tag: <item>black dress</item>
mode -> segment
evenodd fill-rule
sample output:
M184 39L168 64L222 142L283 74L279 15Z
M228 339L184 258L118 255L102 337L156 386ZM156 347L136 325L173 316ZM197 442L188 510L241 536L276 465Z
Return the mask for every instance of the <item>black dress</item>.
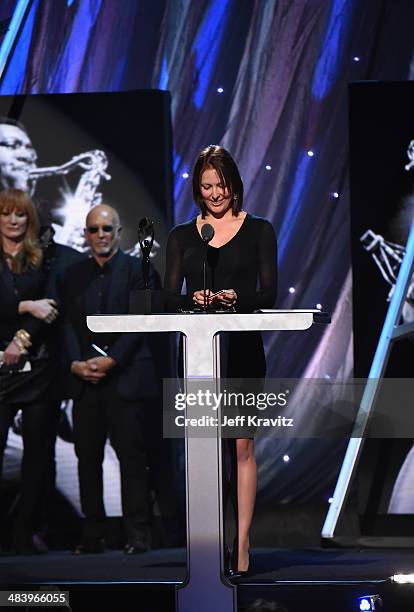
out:
M236 311L246 313L259 309L272 307L276 298L277 276L277 248L275 235L272 225L264 219L247 214L239 230L234 237L221 247L208 246L207 255L206 287L214 292L223 289L235 289L237 296ZM190 222L174 227L170 233L167 245L165 287L167 304L170 311L194 308L193 293L203 288L203 274L202 265L205 249L205 245L198 231L195 218ZM262 340L260 332L234 332L228 334L227 345L227 366L224 370L226 378L253 379L265 378L266 366ZM184 280L186 284L186 295L180 295Z
M223 246L218 248L208 246L207 255L206 286L214 292L223 289L234 289L237 294L236 311L245 313L272 307L276 298L277 280L277 246L273 226L266 220L247 214L237 234ZM169 311L190 310L194 307L193 292L203 289L203 273L202 266L205 250L205 245L198 231L195 218L190 222L174 227L170 233L167 245L165 284L166 300ZM233 332L220 335L222 378L240 379L232 382L230 390L226 380L227 390L260 393L266 372L266 365L261 334L257 332ZM237 469L236 439L254 438L255 426L234 427L229 439L224 441L224 509L230 496L236 519L238 522ZM186 295L180 295L184 280L186 284ZM250 414L256 411L254 407L249 409Z

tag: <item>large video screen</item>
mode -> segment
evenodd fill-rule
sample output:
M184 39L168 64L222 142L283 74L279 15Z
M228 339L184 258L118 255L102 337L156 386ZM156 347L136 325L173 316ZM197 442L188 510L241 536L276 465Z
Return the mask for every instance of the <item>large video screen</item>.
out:
M121 249L137 257L141 257L137 231L140 219L148 216L154 223L155 237L151 258L162 279L166 238L171 225L172 203L170 101L169 92L148 90L114 93L94 93L0 97L0 188L17 187L30 193L36 205L42 225L53 225L55 242L86 252L83 230L87 213L94 206L100 203L110 204L119 211L122 228ZM70 399L62 404L56 448L57 489L58 499L53 528L57 547L70 547L75 541L81 515L76 457L73 446L71 404ZM1 510L4 521L11 520L18 495L19 474L22 455L21 416L18 412L9 434L3 468ZM119 465L109 440L106 446L104 466L104 492L107 517L122 516Z
M350 85L350 167L353 279L354 363L356 377L367 377L372 362L405 250L408 235L414 219L414 82L362 82ZM380 442L369 440L366 447L372 458L376 455L377 469L374 462L363 458L361 465L365 502L364 511L373 514L412 514L414 510L414 452L411 440L389 440ZM385 374L389 378L412 378L414 371L414 336L399 340L393 347ZM402 311L402 322L412 322L414 318L414 278ZM389 414L392 423L393 406L389 405ZM373 491L370 503L368 489Z

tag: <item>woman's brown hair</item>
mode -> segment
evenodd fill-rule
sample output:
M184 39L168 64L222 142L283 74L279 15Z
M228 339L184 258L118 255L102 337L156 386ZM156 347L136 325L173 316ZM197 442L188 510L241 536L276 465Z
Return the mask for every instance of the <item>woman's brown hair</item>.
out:
M202 197L200 186L202 174L206 169L211 168L215 169L221 180L229 191L232 197L232 212L236 217L241 210L243 202L243 183L236 163L228 151L219 145L210 145L199 153L193 169L192 179L193 197L199 208L204 219L208 211L206 206Z
M10 212L15 210L27 214L27 228L24 236L22 253L24 257L23 260L23 270L32 267L38 267L42 260L42 251L38 244L39 226L38 216L33 202L28 194L19 189L10 188L0 192L0 216L6 208ZM4 258L2 239L0 234L0 258Z

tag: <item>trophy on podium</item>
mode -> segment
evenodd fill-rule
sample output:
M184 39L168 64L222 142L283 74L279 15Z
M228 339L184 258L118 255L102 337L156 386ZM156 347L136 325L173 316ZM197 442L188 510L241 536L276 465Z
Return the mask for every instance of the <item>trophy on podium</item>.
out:
M139 221L138 230L138 238L142 255L142 268L144 283L144 288L145 290L149 289L150 255L154 240L154 222L146 216Z
M133 290L130 294L130 314L149 314L160 313L164 311L163 291L150 286L150 255L154 240L154 222L146 216L139 221L138 228L138 237L142 258L142 273L144 288L139 290Z

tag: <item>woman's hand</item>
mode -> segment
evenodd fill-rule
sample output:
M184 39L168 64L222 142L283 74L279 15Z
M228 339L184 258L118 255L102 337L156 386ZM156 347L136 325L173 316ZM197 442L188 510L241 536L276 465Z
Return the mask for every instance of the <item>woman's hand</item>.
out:
M203 290L199 290L194 292L193 297L193 302L197 305L204 306L204 292ZM206 289L206 302L207 306L209 304L211 300L210 300L209 296L212 292L208 289Z
M232 289L227 289L229 290L224 290L216 295L212 298L211 302L217 302L224 306L232 307L237 301L237 293Z
M13 365L18 363L20 359L22 354L20 350L13 340L11 341L5 350L3 354L4 364L7 365Z
M42 299L23 301L19 303L19 314L29 313L36 318L41 320L47 323L52 323L57 317L59 313L57 309L57 304L55 300L47 298Z
M213 303L217 303L223 306L231 307L236 303L237 299L237 294L234 289L223 290L214 294L208 289L206 291L206 304L208 305ZM193 293L193 300L195 304L203 306L204 304L204 290L200 290Z

